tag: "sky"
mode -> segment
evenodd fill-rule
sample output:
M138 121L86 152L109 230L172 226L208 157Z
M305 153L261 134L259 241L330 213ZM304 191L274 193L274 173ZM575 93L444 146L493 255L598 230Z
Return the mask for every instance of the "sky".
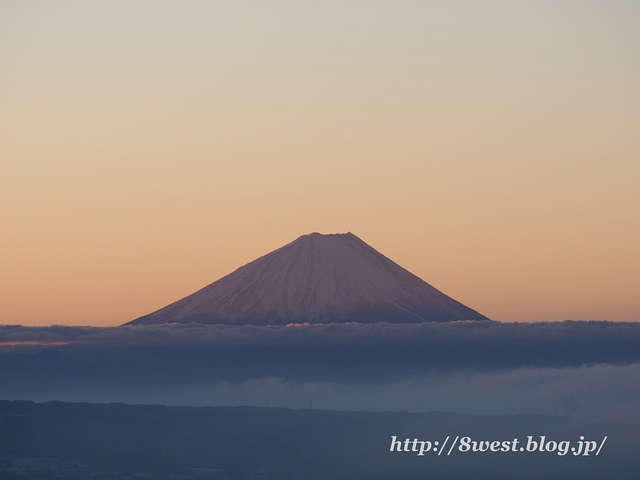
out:
M115 326L155 310L206 285L246 263L308 233L352 233L443 292L491 318L505 322L587 320L640 321L640 28L640 4L634 1L338 2L117 2L41 2L1 0L0 9L0 324Z

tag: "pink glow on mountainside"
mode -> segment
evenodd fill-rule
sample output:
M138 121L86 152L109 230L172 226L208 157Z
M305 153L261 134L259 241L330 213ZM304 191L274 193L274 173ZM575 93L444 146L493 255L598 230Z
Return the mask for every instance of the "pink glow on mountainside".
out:
M136 319L129 324L189 323L278 325L311 323L373 323L383 321L391 323L413 323L429 321L488 320L486 317L447 296L378 252L351 233L324 235L313 233L300 237L291 243L255 260L196 292L151 314Z

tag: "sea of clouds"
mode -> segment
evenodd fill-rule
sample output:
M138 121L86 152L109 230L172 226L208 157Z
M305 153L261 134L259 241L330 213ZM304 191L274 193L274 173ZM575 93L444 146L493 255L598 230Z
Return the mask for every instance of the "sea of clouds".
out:
M30 390L28 394L9 387L0 390L0 397L9 400L114 402L196 406L239 405L321 409L431 412L436 411L489 415L504 414L530 414L624 418L640 418L640 362L635 357L623 362L600 361L572 364L532 365L517 363L475 368L473 364L452 368L426 367L404 375L402 364L388 375L369 375L363 381L328 375L320 378L305 374L304 364L294 376L262 373L234 378L204 378L179 384L172 381L138 384L93 385ZM101 362L109 355L123 356L123 352L143 352L145 347L151 347L153 355L167 355L171 352L192 352L194 347L215 350L221 348L240 348L249 355L266 346L276 352L286 351L291 346L306 346L330 353L333 345L350 352L350 345L369 345L375 352L379 345L412 345L427 349L438 344L450 344L464 353L466 344L500 350L500 346L532 344L535 350L548 348L563 351L566 344L590 348L606 345L609 353L624 344L630 352L640 352L640 324L593 321L566 321L551 323L532 323L464 322L408 324L342 324L287 326L178 325L126 326L105 328L68 326L30 327L15 325L0 325L0 353L11 354L21 351L31 354L40 349L57 349L67 355L86 355L73 361ZM99 352L95 360L87 360L89 352ZM380 368L379 361L371 369Z
M420 343L455 341L519 341L587 343L596 342L640 342L640 323L597 321L566 321L533 323L466 322L399 324L380 323L370 324L338 324L275 326L180 324L156 325L127 325L116 327L67 326L32 327L17 325L0 325L0 346L9 346L24 343L55 343L119 345L268 345L405 342Z

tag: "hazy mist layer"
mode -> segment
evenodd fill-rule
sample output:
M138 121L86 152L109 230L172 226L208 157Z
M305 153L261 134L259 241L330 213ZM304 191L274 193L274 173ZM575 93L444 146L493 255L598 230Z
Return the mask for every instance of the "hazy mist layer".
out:
M516 324L463 322L446 324L394 325L389 324L264 327L195 325L131 326L117 328L0 326L0 398L15 399L137 403L198 406L241 405L348 410L406 410L419 412L442 411L481 414L524 414L602 416L620 418L637 418L640 392L640 325L635 323L577 322Z

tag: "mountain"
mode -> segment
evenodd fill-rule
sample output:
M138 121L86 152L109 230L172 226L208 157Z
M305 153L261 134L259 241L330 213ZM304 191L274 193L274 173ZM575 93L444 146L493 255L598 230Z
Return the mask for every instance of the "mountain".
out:
M133 320L128 324L151 324L182 323L278 325L309 323L370 323L381 322L398 323L439 322L461 320L489 320L488 318L447 296L378 252L352 233L322 235L317 232L300 237L291 243L253 261L198 291L157 311Z

